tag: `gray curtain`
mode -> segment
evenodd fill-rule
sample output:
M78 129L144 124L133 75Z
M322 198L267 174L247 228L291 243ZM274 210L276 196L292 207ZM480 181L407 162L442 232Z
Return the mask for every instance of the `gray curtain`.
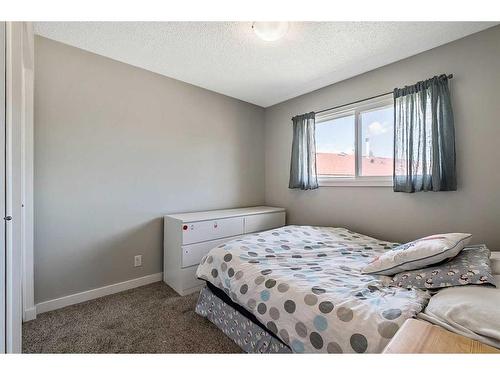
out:
M394 191L398 192L437 191L449 191L457 189L456 174L454 121L447 76L441 75L394 91Z
M296 116L292 119L293 125L293 137L291 161L289 187L291 189L298 188L302 190L318 189L318 183L316 169L315 131L315 112Z

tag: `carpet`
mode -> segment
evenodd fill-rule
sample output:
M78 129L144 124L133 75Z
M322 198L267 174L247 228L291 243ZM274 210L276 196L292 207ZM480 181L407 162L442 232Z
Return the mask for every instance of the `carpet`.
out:
M162 282L152 284L38 315L37 319L23 324L23 353L242 353L241 349L209 321L197 315L194 311L198 293L182 297Z

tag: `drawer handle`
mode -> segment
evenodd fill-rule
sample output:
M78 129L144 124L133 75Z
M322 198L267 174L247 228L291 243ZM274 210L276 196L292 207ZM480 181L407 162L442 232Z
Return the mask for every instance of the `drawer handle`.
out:
M214 228L217 228L218 226L217 222L214 223Z
M188 228L188 226L187 225L183 225L182 229L185 230L189 229Z

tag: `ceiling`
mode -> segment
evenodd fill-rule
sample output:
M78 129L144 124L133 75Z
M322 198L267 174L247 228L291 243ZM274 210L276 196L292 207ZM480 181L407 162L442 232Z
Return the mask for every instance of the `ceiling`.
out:
M292 22L285 37L275 42L263 42L253 33L250 22L36 22L34 31L42 36L129 64L264 107L272 105L410 56L493 26L498 23L490 22Z

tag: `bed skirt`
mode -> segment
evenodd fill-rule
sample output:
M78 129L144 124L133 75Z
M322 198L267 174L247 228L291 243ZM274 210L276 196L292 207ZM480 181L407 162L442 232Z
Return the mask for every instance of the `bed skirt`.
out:
M291 353L290 348L284 344L278 339L238 311L213 293L206 285L201 291L199 297L195 310L197 314L206 318L220 329L224 334L230 338L246 353Z

